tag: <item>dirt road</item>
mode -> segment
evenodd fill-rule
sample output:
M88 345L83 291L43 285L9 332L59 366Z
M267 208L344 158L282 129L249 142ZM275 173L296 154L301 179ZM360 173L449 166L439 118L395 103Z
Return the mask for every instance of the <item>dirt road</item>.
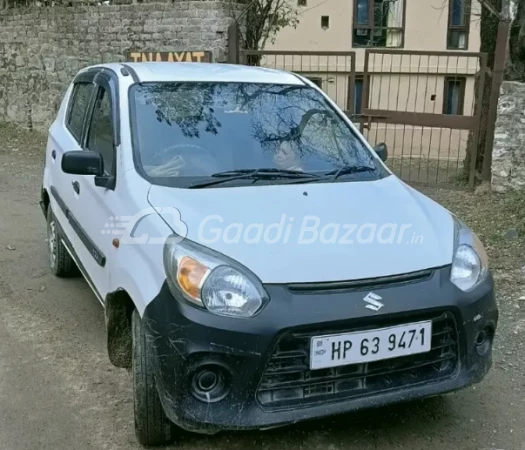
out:
M105 352L105 331L102 309L83 279L64 280L53 278L47 267L47 244L45 238L45 222L38 205L44 147L40 136L13 132L0 127L0 450L44 449L63 450L108 449L140 449L133 436L130 381L127 372L111 367ZM518 261L504 255L496 260L503 268L495 271L501 291L499 299L502 314L493 370L482 384L453 395L264 432L226 433L214 437L188 436L181 447L187 450L241 450L299 449L310 450L463 449L486 449L525 450L525 303L518 300L524 293Z

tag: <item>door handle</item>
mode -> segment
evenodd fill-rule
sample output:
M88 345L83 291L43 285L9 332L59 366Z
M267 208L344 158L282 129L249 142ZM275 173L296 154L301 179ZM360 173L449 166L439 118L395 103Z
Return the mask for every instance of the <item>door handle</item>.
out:
M74 190L78 195L80 192L80 186L78 182L79 181L75 181L73 183L72 181L72 185Z
M52 150L51 155L52 159L55 160L56 158L56 151L54 150Z

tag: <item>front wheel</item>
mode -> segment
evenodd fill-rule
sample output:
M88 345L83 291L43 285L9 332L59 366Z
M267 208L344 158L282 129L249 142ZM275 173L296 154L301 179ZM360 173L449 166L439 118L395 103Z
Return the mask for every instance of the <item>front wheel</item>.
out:
M164 411L157 391L150 354L148 348L143 323L136 309L132 316L132 331L133 353L132 369L133 379L135 433L138 440L144 446L158 446L170 444L175 439L176 427L167 417Z

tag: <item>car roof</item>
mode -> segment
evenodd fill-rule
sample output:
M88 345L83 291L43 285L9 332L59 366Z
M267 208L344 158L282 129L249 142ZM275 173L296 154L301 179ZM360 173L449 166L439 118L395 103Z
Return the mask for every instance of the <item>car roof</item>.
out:
M231 64L205 63L179 62L146 62L144 63L122 63L104 64L93 67L104 67L112 70L121 76L121 70L125 67L133 69L141 83L142 82L196 81L205 82L240 82L297 85L305 85L299 77L292 73L284 71L266 68Z

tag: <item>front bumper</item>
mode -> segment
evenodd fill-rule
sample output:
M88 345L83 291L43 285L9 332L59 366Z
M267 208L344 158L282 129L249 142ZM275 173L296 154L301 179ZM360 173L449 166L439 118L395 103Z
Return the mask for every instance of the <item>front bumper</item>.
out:
M450 282L450 266L397 279L373 280L345 286L296 286L266 285L271 301L256 317L248 319L220 317L174 298L165 283L159 294L146 308L144 318L150 340L158 390L166 413L173 422L188 430L209 433L227 429L264 429L304 420L436 395L462 388L482 380L492 364L492 345L484 352L476 351L476 339L481 329L488 329L491 343L497 325L498 315L491 275L472 292L464 293ZM308 348L310 336L359 330L420 321L426 318L446 319L448 330L455 328L447 338L456 341L448 347L454 355L453 365L424 362L425 354L419 355L417 361L406 357L408 366L389 366L355 365L355 371L332 372L312 371L308 369L308 351L301 353L288 343L297 338ZM193 375L205 367L222 367L227 387L224 396L216 401L208 402L194 394ZM363 299L370 291L380 295L385 306L378 313L367 309ZM275 363L280 361L284 341L288 347L284 351L299 378L288 378L287 368ZM280 376L269 377L271 363L272 373ZM297 388L282 390L283 385ZM385 367L391 371L385 375ZM342 376L344 383L337 382Z

